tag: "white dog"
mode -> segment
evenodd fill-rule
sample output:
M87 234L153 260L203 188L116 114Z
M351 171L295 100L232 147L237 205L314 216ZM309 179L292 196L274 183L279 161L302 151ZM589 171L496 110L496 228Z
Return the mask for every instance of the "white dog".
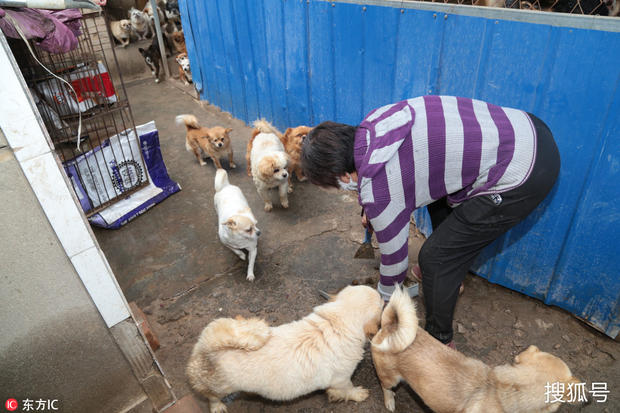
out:
M131 20L132 31L138 36L139 40L143 40L151 33L151 29L149 19L147 14L137 9L132 7L129 12L130 22Z
M253 123L254 129L253 134L248 144L246 156L248 176L252 176L258 192L265 203L264 210L268 212L272 210L273 206L269 194L269 189L278 187L280 202L283 208L288 208L289 205L287 193L291 192L288 181L289 173L288 169L289 157L285 150L280 138L283 135L278 131L268 122L264 120L258 120Z
M300 320L272 328L262 319L224 318L216 319L206 326L193 349L187 368L190 385L198 392L209 399L211 413L221 413L226 411L226 406L220 401L224 396L239 391L254 393L273 400L290 400L317 390L326 389L330 401L364 401L368 396L368 390L351 382L351 376L364 355L364 346L369 336L377 332L383 305L383 301L376 289L366 286L347 286L327 303L314 308L312 313Z
M253 281L255 278L253 269L257 252L257 243L260 230L256 227L257 221L251 211L246 199L239 187L230 184L226 170L222 169L217 169L215 180L215 189L214 202L218 217L218 233L220 241L229 248L244 261L247 255L241 250L245 248L248 252L248 257L247 280Z

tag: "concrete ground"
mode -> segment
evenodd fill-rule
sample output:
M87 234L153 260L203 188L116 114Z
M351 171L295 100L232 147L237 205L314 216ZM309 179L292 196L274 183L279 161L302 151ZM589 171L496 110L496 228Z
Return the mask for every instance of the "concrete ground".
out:
M356 195L340 191L327 191L306 183L295 183L288 210L280 208L276 200L274 211L266 213L252 182L245 172L245 147L252 131L247 125L212 106L195 101L173 80L157 84L149 79L128 83L127 90L137 125L154 119L159 130L162 151L170 176L181 184L182 190L121 229L114 231L95 229L95 233L128 300L136 302L144 311L161 344L155 354L179 399L191 393L184 372L187 360L201 330L214 318L240 315L262 317L274 326L299 319L323 302L316 289L333 291L350 283L352 279L377 275L378 260L353 260L353 255L363 237ZM619 345L563 311L470 275L456 309L456 346L464 354L494 365L509 362L531 343L564 359L578 378L590 387L590 382L605 382L610 393L606 402L597 404L588 393L589 404L579 407L563 405L559 411L620 412ZM215 168L210 160L202 168L184 146L184 128L174 125L175 115L193 112L203 125L231 127L237 169L229 171L229 180L243 190L262 230L255 270L257 279L252 283L245 280L246 264L218 241L217 221L213 203L213 183ZM370 397L363 403L328 403L325 392L319 391L287 403L272 402L250 394L237 394L227 399L228 412L384 412L382 395L368 350L352 378L353 383L370 389ZM409 386L400 385L396 392L396 411L428 411ZM413 262L423 239L412 231L410 253ZM200 408L207 413L209 404L196 396ZM424 303L417 298L419 315L423 319Z

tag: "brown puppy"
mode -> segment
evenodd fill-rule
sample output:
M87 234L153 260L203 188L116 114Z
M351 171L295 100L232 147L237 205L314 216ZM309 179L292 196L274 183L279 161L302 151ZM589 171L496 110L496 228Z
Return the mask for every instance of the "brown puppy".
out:
M183 31L175 31L177 32L173 32L170 36L175 47L178 53L187 53L186 45L184 36Z
M567 393L570 384L580 383L562 360L533 346L516 356L513 364L490 367L480 361L467 357L443 344L418 327L418 321L414 305L408 295L397 289L392 296L388 305L382 314L381 329L373 339L371 348L373 361L383 390L385 407L392 412L395 408L394 392L390 389L402 380L406 381L434 412L493 413L497 412L514 413L554 412L560 407L560 403L548 403L545 396L547 383L563 383Z
M290 161L288 168L290 172L289 179L289 188L292 188L292 172L294 171L299 181L302 182L306 180L302 170L300 161L302 144L307 135L312 129L312 128L305 126L299 126L294 128L288 128L285 132L283 136L281 136L281 140L285 148L286 153L289 155Z
M202 158L201 151L206 155L212 159L217 169L222 167L219 159L227 154L230 168L237 168L233 160L233 151L229 135L231 128L225 128L218 126L211 128L201 127L198 123L195 115L177 115L176 121L179 125L184 124L187 130L186 137L186 149L193 152L202 167L206 164Z

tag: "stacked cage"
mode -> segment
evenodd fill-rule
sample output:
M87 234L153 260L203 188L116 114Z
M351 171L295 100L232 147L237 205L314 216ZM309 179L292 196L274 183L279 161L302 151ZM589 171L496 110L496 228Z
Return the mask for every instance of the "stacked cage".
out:
M14 43L13 50L48 132L55 150L61 160L86 215L90 216L133 193L149 183L132 114L106 21L100 13L84 13L77 47L69 52L55 54L43 50L30 40L28 48Z

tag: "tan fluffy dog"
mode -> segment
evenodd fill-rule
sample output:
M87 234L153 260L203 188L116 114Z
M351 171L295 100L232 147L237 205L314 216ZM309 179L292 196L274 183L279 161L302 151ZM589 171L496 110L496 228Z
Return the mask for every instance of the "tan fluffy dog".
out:
M274 188L278 188L280 202L283 208L288 208L289 204L288 199L288 193L292 192L292 188L289 185L289 175L290 177L289 165L290 159L281 141L282 134L268 122L262 119L256 120L253 124L254 128L253 133L248 143L246 156L248 176L252 177L258 192L264 202L264 210L268 212L272 210L273 206L268 189Z
M216 169L222 168L220 161L221 157L228 155L229 164L231 168L237 168L233 160L233 151L229 135L231 128L225 128L218 126L210 128L200 126L195 115L177 115L176 121L179 125L184 124L187 130L186 137L186 149L193 152L202 167L206 164L202 158L201 151L213 160Z
M349 286L341 291L327 303L314 308L312 313L300 320L272 328L263 319L223 318L214 320L203 331L191 354L187 369L190 384L195 390L209 399L211 413L226 412L226 406L220 401L224 396L239 391L254 393L273 400L290 400L320 389L326 389L330 401L364 401L368 396L368 390L352 384L351 375L363 357L364 347L368 337L377 331L383 302L376 289L365 286Z
M396 289L382 315L381 329L373 339L371 348L373 360L383 390L385 407L392 412L395 408L394 392L390 389L404 379L434 412L495 413L555 412L561 403L547 403L545 395L547 383L563 383L567 391L569 383L579 383L562 360L533 346L516 356L513 364L490 367L480 361L467 357L443 344L418 327L418 321L414 305L408 295Z
M294 128L288 128L281 138L281 140L290 159L289 169L290 173L289 178L289 187L292 188L292 172L294 171L299 181L303 183L306 179L301 168L301 150L303 142L307 135L312 129L312 128L305 126L299 126Z

